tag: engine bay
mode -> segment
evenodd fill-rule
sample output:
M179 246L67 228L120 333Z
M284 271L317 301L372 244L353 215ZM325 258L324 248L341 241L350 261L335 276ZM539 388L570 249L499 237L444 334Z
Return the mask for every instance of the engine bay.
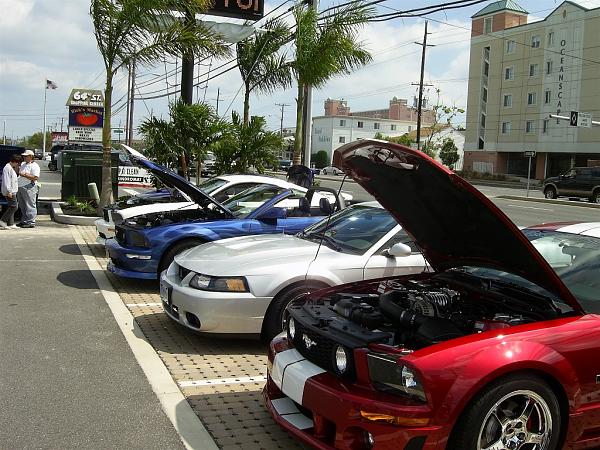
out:
M292 317L314 331L324 334L329 334L331 339L353 348L363 347L371 343L380 343L415 350L462 336L491 330L504 329L514 326L558 317L562 312L550 299L509 284L488 283L475 278L467 279L462 274L442 275L419 280L388 280L380 283L376 292L361 293L349 292L339 292L310 301L303 305L289 307Z
M126 220L125 224L133 228L151 228L181 222L203 220L201 221L218 220L226 218L224 213L216 208L212 209L208 207L204 208L198 207L187 207L184 209L178 209L170 211L151 213L140 215Z

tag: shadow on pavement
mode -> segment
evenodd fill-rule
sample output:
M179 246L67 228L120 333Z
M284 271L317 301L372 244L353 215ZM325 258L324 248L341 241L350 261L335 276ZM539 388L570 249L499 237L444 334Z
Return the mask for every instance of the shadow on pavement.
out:
M89 270L70 270L58 274L57 280L64 285L73 288L80 289L95 290L99 290L95 280L93 276Z
M77 244L66 244L59 247L59 251L66 254L71 255L80 255L82 254Z

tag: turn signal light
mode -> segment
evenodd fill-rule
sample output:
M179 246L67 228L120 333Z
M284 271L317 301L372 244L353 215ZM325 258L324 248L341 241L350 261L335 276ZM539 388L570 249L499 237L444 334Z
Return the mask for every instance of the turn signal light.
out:
M375 422L383 422L394 425L412 427L427 426L429 422L429 418L413 418L394 416L385 414L375 413L366 412L361 410L360 413L361 417L367 420Z

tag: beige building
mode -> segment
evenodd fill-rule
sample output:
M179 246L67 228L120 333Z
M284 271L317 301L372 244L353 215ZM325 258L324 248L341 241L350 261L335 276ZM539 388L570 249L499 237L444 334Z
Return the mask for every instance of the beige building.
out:
M473 16L471 40L464 169L494 173L503 173L526 176L528 161L524 156L524 151L536 151L532 166L532 176L539 179L564 172L573 166L586 166L590 160L600 160L600 127L580 128L570 126L569 122L549 118L550 113L569 116L571 110L591 113L594 120L600 120L600 8L587 9L569 1L563 2L542 21L527 23L528 13L512 0L504 0L491 3Z

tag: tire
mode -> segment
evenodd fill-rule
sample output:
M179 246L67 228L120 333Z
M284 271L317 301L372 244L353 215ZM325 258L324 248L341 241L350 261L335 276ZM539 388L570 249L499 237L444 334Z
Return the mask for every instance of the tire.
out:
M600 204L600 189L596 189L593 193L591 197L589 199L590 202Z
M525 443L541 442L535 448L541 450L558 450L560 447L562 419L559 401L548 384L536 376L521 374L499 380L486 387L463 412L453 431L447 449L452 450L481 450L485 448L520 448ZM527 399L531 408L527 415ZM506 443L511 443L515 447L510 447ZM502 428L500 420L505 423Z
M546 186L548 187L544 188L544 197L547 199L555 199L557 198L557 194L556 189L552 186Z
M262 334L263 338L269 341L273 339L279 333L284 330L284 324L287 320L287 315L286 310L287 306L304 295L319 289L329 287L324 284L311 282L309 280L308 285L304 283L284 289L273 298L268 308L263 321Z
M175 256L183 251L188 249L205 243L206 242L199 239L191 239L183 241L177 243L163 254L159 265L158 274L159 278L162 272L168 268L173 261Z
M322 173L323 175L327 175L327 171L325 170L323 170Z

